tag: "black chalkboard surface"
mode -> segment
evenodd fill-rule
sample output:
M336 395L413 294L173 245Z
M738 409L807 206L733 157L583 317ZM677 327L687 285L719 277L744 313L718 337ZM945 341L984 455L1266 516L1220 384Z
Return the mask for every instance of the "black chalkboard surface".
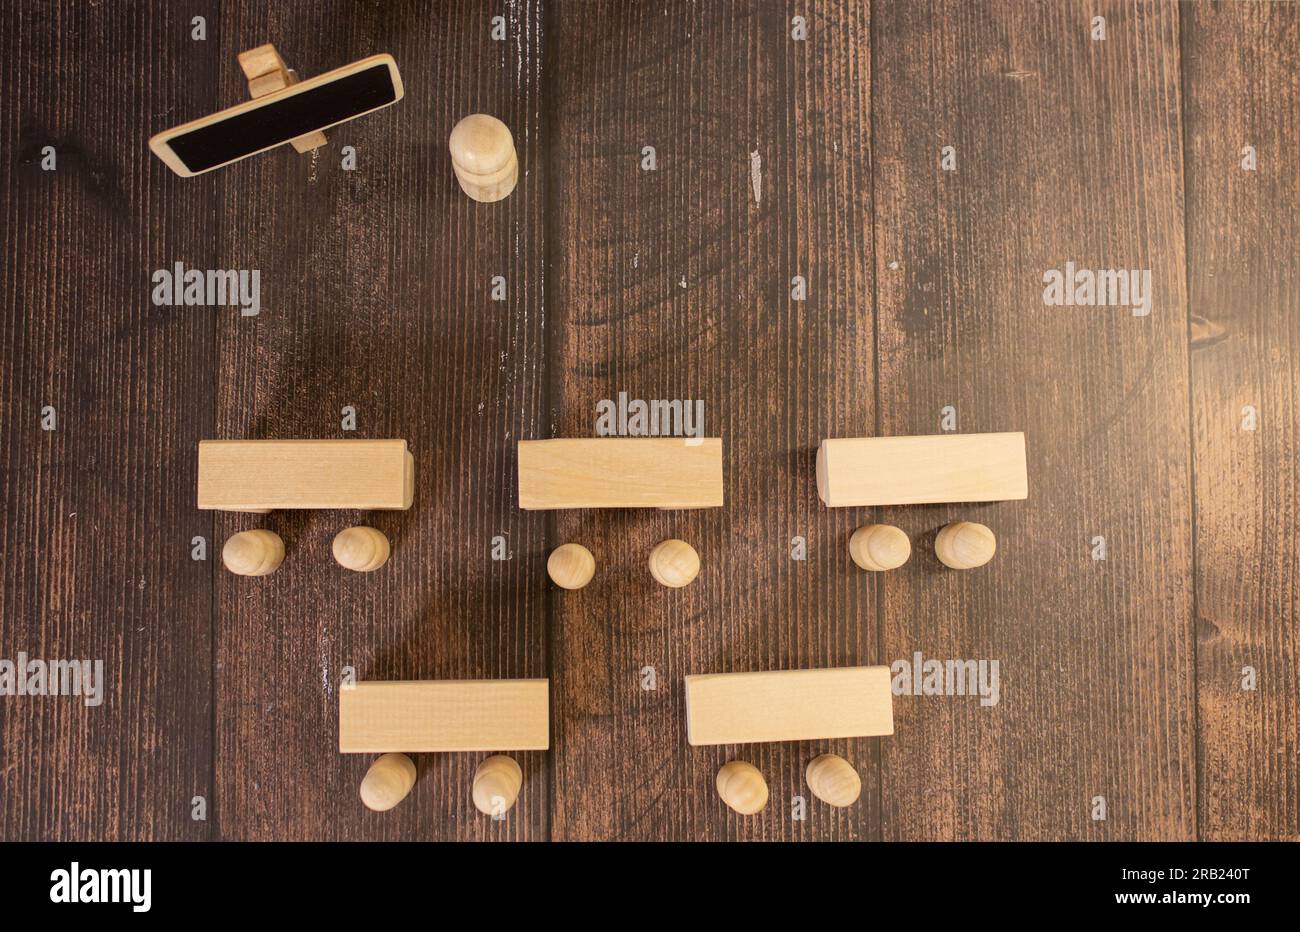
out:
M205 172L285 143L307 133L322 130L395 103L404 93L395 62L390 55L377 55L159 134L150 139L151 149L178 174L189 176Z

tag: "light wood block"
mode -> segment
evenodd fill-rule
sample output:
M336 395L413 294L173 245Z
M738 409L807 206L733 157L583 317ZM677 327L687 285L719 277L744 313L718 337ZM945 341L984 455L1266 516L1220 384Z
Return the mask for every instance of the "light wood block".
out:
M550 555L547 562L547 571L550 578L556 585L568 590L576 590L585 587L594 576L596 568L594 557L586 547L576 543L566 543L555 549Z
M339 748L342 753L426 752L522 750L540 750L549 747L549 681L545 679L520 680L434 681L369 681L339 691Z
M262 440L200 441L198 453L197 508L208 510L263 512L274 509L353 509L406 510L413 504L414 465L405 440Z
M285 546L279 535L269 529L255 529L237 533L226 541L222 553L223 564L232 573L243 576L263 576L274 572L281 564L285 555Z
M272 43L239 54L238 58L241 68L247 77L250 97L256 99L298 83L298 75L288 68ZM292 146L300 155L325 145L328 139L323 132L317 131L289 140Z
M695 746L888 735L893 733L892 702L889 667L882 666L697 675L686 677L688 744Z
M817 455L817 484L820 497L828 507L991 501L1027 499L1028 493L1025 439L1024 433L994 433L986 434L950 434L926 436L831 439L823 439Z
M722 442L720 438L608 438L523 441L518 443L519 500L521 509L538 510L573 508L647 508L680 509L719 507L723 504Z
M902 529L889 525L875 524L858 528L850 538L849 547L851 557L857 566L867 571L882 572L898 568L907 562L911 553L911 543Z
M663 586L670 588L681 588L690 584L698 575L701 565L697 551L688 543L679 539L670 539L662 542L653 549L649 558L649 567L652 577Z
M996 538L992 530L983 524L962 521L947 525L937 534L934 547L937 556L942 563L950 568L960 570L976 568L990 562L997 550Z

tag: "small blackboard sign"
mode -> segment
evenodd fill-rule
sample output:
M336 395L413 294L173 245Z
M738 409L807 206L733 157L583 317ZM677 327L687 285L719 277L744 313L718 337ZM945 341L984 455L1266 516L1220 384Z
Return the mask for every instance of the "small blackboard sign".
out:
M303 135L328 128L395 103L403 97L403 86L393 57L381 53L158 134L150 140L150 148L179 175L190 176L212 170L285 143Z

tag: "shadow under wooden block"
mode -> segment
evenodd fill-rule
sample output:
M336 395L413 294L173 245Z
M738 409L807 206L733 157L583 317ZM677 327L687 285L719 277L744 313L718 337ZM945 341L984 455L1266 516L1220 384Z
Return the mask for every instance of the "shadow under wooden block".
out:
M522 509L537 510L580 508L642 508L687 509L723 506L722 442L720 438L607 438L519 441L518 446L519 504Z
M1028 498L1025 434L1006 433L930 435L926 436L823 439L817 454L817 484L820 498L829 507L996 501Z
M893 734L892 696L890 670L884 666L693 675L685 678L688 742L691 746L811 740Z
M549 748L549 679L528 679L524 680L405 681L363 681L339 692L339 749L341 753L434 752L469 751L542 750Z
M383 440L260 440L200 441L198 455L197 508L207 510L262 512L275 509L352 509L407 510L412 505L414 485L414 462L404 439Z

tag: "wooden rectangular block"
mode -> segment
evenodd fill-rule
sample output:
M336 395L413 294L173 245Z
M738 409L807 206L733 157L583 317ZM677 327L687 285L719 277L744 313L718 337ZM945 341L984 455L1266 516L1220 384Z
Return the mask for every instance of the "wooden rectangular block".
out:
M197 507L201 509L262 512L277 509L355 509L406 510L413 504L414 466L405 439L382 440L258 440L200 441L198 453Z
M720 438L605 438L522 441L518 444L519 500L520 508L538 510L573 508L644 508L682 509L716 507L723 505L722 442Z
M893 734L892 699L889 668L884 665L842 668L696 675L686 677L688 743L692 746L824 739Z
M549 681L545 679L518 680L361 682L339 691L339 750L344 753L542 750L549 748Z
M1019 432L840 439L823 439L817 455L817 482L820 498L829 507L991 501L1026 499L1028 494L1025 435Z

